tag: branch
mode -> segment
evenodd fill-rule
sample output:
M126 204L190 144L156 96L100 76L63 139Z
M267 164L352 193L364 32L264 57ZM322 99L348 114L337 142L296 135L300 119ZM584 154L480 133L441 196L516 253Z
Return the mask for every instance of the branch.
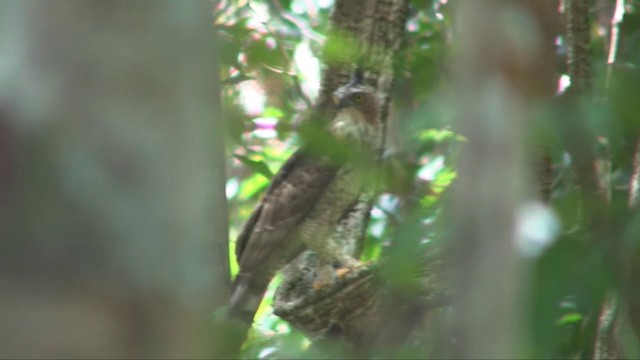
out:
M568 69L571 80L571 91L575 91L579 93L583 93L588 89L591 82L591 60L589 51L590 37L589 4L589 0L568 0L565 2L566 30L568 49Z
M368 264L349 272L343 277L336 277L333 282L316 291L311 290L316 276L315 257L308 253L306 258L299 258L286 271L287 285L278 287L274 301L274 312L314 340L326 337L347 342L355 347L357 351L365 351L386 337L380 334L387 326L382 317L384 301L390 295L384 289L390 289L380 275L381 264ZM417 293L413 296L424 310L432 310L449 304L449 291L443 279L445 265L440 256L425 256L419 270L414 279L418 285ZM414 312L409 312L415 320L421 320ZM406 340L406 336L401 336L402 340ZM407 334L399 330L399 334Z
M611 19L610 37L610 41L607 62L607 70L605 84L606 89L608 89L610 84L612 73L613 64L615 63L616 59L619 42L619 32L620 24L624 16L625 10L625 0L616 0L616 5L614 13Z

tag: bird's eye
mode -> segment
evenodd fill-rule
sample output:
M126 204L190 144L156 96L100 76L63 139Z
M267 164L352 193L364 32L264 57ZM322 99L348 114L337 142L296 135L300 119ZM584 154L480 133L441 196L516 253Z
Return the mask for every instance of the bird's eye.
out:
M359 94L359 93L354 95L354 100L357 102L361 102L364 98L363 94Z

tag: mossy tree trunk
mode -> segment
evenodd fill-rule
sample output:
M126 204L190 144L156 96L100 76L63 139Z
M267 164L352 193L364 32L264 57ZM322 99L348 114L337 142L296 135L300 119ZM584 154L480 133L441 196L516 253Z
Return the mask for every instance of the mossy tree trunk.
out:
M339 0L335 3L331 18L331 29L324 49L323 58L325 64L321 89L316 111L322 111L325 118L332 116L335 110L330 97L336 89L348 82L356 67L363 68L366 82L375 87L383 99L379 115L382 125L378 132L378 156L382 155L385 144L385 133L389 115L390 95L395 75L395 59L403 39L408 8L408 0L369 0L361 1ZM318 292L308 291L317 269L309 254L305 252L285 270L285 278L276 295L274 307L276 313L313 338L325 337L346 342L361 349L372 344L380 329L380 301L379 290L374 284L375 266L363 267ZM357 256L360 251L375 194L370 193L362 196L349 215L340 225L336 237L345 244L345 250Z

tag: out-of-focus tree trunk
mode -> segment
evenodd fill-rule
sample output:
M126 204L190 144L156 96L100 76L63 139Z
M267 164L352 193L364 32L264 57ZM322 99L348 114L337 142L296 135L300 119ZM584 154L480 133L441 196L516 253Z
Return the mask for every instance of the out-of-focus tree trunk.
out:
M17 0L0 2L0 289L0 357L86 357L193 357L209 355L205 327L211 310L227 299L227 224L221 119L216 118L217 72L209 1L43 1Z
M624 271L620 265L619 256L621 241L613 228L611 214L612 193L610 180L611 160L605 156L598 156L593 149L596 139L585 122L586 114L582 107L576 105L592 96L592 82L591 25L590 16L592 0L564 0L564 10L568 53L567 68L572 83L563 100L572 110L563 125L564 137L568 139L569 150L576 169L576 173L580 187L584 227L594 233L595 242L591 246L607 243L609 248L606 261L616 275L621 275ZM614 289L607 289L597 300L597 304L585 323L584 330L586 340L582 350L582 357L598 359L614 359L620 356L616 335L619 313L619 293ZM608 17L607 34L613 30L617 32L615 20L615 1L611 1L608 6L604 1L598 1L594 4L599 11L597 20L601 25L603 17ZM617 47L617 37L613 42L605 41L609 49ZM608 85L610 74L607 74L606 84Z
M523 355L525 320L522 315L527 292L521 285L526 282L524 267L516 252L518 214L522 211L524 202L532 193L529 187L533 184L531 172L527 165L531 163L526 134L531 128L531 112L537 101L554 93L553 40L558 28L556 22L555 3L546 0L526 1L493 0L489 1L463 1L458 4L457 20L460 31L459 50L455 67L458 78L455 104L463 104L457 115L458 130L468 139L460 158L458 176L453 203L448 218L453 244L452 273L455 316L454 334L455 342L453 356L461 358L512 358Z

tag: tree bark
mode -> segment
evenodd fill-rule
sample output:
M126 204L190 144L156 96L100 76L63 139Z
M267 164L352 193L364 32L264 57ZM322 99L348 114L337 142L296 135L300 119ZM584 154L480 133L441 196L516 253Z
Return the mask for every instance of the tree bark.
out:
M394 79L394 56L401 45L407 13L408 2L404 0L371 0L361 1L337 0L331 16L332 27L324 49L325 68L317 108L322 109L326 118L331 118L335 110L330 97L338 87L348 82L356 67L364 69L366 82L375 87L383 99L380 113L381 127L377 133L378 141L378 155L382 154L385 141L385 130L389 112L390 94ZM307 252L294 261L285 272L284 279L277 292L274 304L275 313L303 331L313 339L326 336L360 347L371 342L379 325L378 288L375 284L376 265L365 266L317 292L310 291L315 272L319 271L312 255ZM341 224L335 237L344 244L344 250L358 257L374 197L372 193L364 194Z
M592 89L592 72L590 48L591 36L590 6L593 1L585 0L565 0L564 9L568 51L567 66L571 81L571 85L564 99L568 105L577 108L564 124L564 136L568 138L569 152L574 160L581 193L581 203L584 214L583 219L585 228L593 232L594 238L599 242L610 242L606 262L619 273L618 255L620 242L612 226L610 216L611 206L611 184L607 182L612 160L605 157L598 159L593 150L596 140L594 135L590 134L584 124L585 114L578 103L589 97ZM582 356L597 359L611 359L619 357L619 351L615 334L618 326L619 294L616 289L607 289L597 300L597 304L592 312L585 328L588 348L582 350ZM618 44L608 44L613 47Z
M566 33L568 46L568 70L571 80L571 88L579 93L583 93L588 90L592 81L591 70L591 58L589 49L590 39L589 0L564 0L565 12Z
M555 10L552 2L544 0L522 2L505 0L459 2L456 21L460 29L458 45L460 49L455 64L457 78L455 104L464 104L457 113L457 130L468 139L461 153L453 202L448 217L452 255L451 276L455 317L452 336L455 340L454 358L519 358L526 344L523 332L526 320L522 316L526 290L523 286L526 270L514 246L522 235L517 232L518 217L526 200L531 197L532 173L525 165L532 157L525 134L532 128L531 112L537 101L551 97L554 89L553 48Z
M217 71L209 2L145 1L14 1L0 2L0 63L4 64L0 84L0 153L10 156L0 156L0 281L1 293L0 356L5 357L125 358L196 357L211 355L204 326L213 307L226 303L229 278L224 265L228 257L224 186L222 133L216 122Z

